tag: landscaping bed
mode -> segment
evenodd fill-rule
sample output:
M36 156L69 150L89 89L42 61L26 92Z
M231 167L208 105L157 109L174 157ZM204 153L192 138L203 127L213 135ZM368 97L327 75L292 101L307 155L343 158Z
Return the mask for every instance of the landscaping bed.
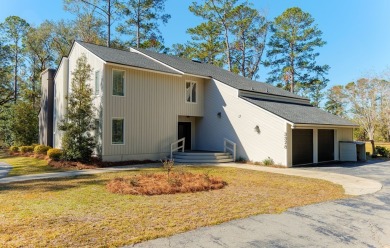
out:
M221 189L227 185L221 178L210 176L207 174L195 174L188 172L180 172L176 173L172 173L169 175L166 173L160 173L136 175L129 177L119 177L112 180L107 184L107 188L110 192L114 193L138 195L151 195L172 194L205 191Z
M278 214L289 208L347 197L342 187L326 181L232 168L210 167L179 167L182 172L219 177L228 184L223 189L198 192L148 196L115 194L108 191L105 185L115 178L130 178L141 175L154 173L161 174L167 173L165 169L145 169L134 171L84 176L72 178L45 180L0 185L1 216L0 221L0 243L12 247L116 247L171 235L205 226L217 224L231 220L258 214Z

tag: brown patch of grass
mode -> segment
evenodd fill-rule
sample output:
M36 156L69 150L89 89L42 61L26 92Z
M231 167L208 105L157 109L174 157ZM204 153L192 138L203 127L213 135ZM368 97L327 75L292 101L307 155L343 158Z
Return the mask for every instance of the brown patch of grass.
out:
M218 190L179 194L147 196L114 194L107 191L106 184L111 180L118 177L131 177L140 173L136 171L103 174L63 179L44 180L0 185L1 216L0 221L0 244L10 247L110 247L128 245L151 239L167 236L205 226L217 224L231 220L258 214L274 214L283 212L289 208L347 197L342 187L326 181L231 168L211 167L184 167L182 171L194 173L207 173L211 176L222 177L230 186ZM149 173L163 173L162 168L142 170Z
M106 186L109 191L115 193L138 195L156 195L169 194L184 193L204 191L214 190L223 188L228 184L218 177L210 176L206 174L195 174L188 172L184 172L182 173L170 173L169 178L166 173L162 174L163 173L146 174L136 175L132 177L119 177L112 180Z

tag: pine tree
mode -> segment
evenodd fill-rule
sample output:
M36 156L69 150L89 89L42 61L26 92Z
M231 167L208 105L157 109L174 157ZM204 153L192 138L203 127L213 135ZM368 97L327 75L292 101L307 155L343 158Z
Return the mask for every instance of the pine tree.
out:
M270 76L267 81L270 83L276 83L277 86L296 93L302 92L315 97L314 101L318 102L322 95L318 94L321 89L325 88L328 81L325 77L329 69L328 65L320 66L316 64L316 57L320 54L314 50L326 44L321 38L322 33L314 23L314 20L310 14L302 11L299 7L294 7L287 10L275 19L271 29L272 34L268 44L269 48L265 65L271 67Z
M87 62L87 57L83 54L77 61L75 70L72 72L73 78L71 84L71 91L67 98L68 102L67 112L65 116L65 120L62 120L59 129L64 132L62 140L63 155L65 160L80 161L89 161L96 145L94 137L92 137L91 133L94 129L94 110L92 100L92 90L88 82L91 78L92 68Z

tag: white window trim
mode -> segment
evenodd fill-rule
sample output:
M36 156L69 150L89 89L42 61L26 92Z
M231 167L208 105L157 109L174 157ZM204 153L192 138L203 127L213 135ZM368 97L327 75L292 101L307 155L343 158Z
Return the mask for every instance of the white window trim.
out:
M94 84L95 89L94 90L94 95L99 96L101 95L101 81L102 75L101 70L95 70L95 80L94 82L95 86ZM99 75L98 82L96 86L96 76L97 72ZM97 91L98 88L98 93Z
M116 69L112 69L112 93L111 91L112 96L117 97L126 97L126 70ZM113 86L114 82L114 71L119 71L124 72L123 90L123 96L118 95L114 95L114 84Z
M122 117L113 117L111 121L111 145L125 145L125 140L126 142L125 136L126 138L125 133L126 127L125 123L125 119ZM115 120L123 120L123 143L114 143L113 140L113 121Z
M198 102L198 82L189 80L186 80L185 83L184 87L185 95L185 102L188 104L197 104ZM189 101L187 101L187 95L186 97L187 92L187 88L186 87L187 83L194 83L196 85L196 89L195 93L196 97L196 101L195 102ZM191 91L190 96L190 97L192 101L192 96Z

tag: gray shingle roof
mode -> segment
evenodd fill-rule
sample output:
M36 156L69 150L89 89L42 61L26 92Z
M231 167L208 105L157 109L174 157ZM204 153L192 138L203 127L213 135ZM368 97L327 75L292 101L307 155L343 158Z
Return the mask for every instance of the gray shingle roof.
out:
M241 97L241 98L258 106L278 116L295 124L304 124L325 125L348 126L357 126L356 124L350 121L344 119L340 117L336 116L309 104L298 104L281 102L261 100L259 99L247 97Z
M90 51L97 56L103 60L107 62L135 67L173 74L180 74L180 73L163 65L159 63L149 59L142 55L137 53L115 49L97 45L92 44L79 41L75 41L79 44Z
M188 74L192 74L196 75L209 77L213 78L234 88L242 90L252 91L265 93L289 97L303 99L307 99L269 84L254 81L246 78L213 65L195 62L188 59L178 57L165 54L158 53L151 51L137 48L136 50L152 58L168 65L178 70Z

